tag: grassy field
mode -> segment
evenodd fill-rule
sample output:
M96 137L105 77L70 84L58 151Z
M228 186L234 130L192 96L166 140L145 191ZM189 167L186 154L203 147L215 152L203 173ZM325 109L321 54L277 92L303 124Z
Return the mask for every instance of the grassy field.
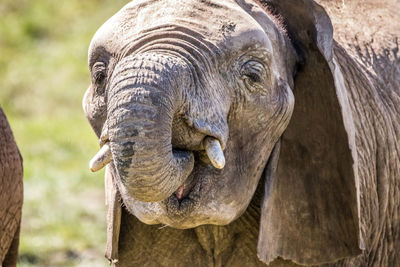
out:
M108 262L104 259L105 235L105 212L103 190L104 183L103 172L93 174L88 171L88 162L98 147L97 140L85 118L81 106L81 99L89 81L87 66L87 49L91 38L98 27L128 1L117 0L71 0L65 1L43 0L0 0L0 103L8 117L18 144L24 159L24 201L19 266L107 266Z

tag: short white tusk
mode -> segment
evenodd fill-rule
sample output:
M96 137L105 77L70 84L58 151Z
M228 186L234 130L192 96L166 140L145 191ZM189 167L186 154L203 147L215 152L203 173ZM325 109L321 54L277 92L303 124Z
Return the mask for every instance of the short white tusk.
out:
M221 146L220 142L216 139L212 137L206 137L203 142L204 147L209 158L211 162L214 167L220 169L224 168L225 164L225 158Z
M89 167L92 172L95 172L102 169L105 166L112 161L112 156L109 144L107 143L102 146L102 147L99 151L92 159L89 163Z

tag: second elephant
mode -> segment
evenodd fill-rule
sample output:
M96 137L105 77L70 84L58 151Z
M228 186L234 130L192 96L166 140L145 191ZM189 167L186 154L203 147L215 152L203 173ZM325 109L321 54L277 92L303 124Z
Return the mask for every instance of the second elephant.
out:
M22 176L23 174L22 159L6 117L1 107L0 108L0 266L16 266L18 255L18 250L21 219L21 214L23 199L23 187Z

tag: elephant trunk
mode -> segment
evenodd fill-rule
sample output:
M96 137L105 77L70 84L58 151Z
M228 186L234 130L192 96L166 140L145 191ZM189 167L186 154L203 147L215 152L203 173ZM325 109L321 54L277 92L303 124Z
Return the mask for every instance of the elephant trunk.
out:
M182 84L178 85L176 79L184 74L183 62L171 57L154 54L141 54L143 55L128 56L118 63L111 78L108 94L108 117L107 121L109 141L112 157L120 180L125 191L139 201L156 202L166 199L181 186L193 169L194 159L192 152L173 150L171 142L172 122L174 115L182 102Z

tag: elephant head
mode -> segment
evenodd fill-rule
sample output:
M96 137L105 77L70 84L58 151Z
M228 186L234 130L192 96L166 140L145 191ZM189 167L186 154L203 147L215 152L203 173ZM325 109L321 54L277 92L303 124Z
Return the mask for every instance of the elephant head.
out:
M110 162L113 175L125 207L141 221L148 224L162 224L183 229L205 224L226 225L239 217L250 203L261 177L265 174L265 191L262 203L258 252L260 259L267 263L279 256L304 264L321 263L360 253L359 240L357 178L354 171L356 160L352 119L345 91L341 87L341 73L332 56L332 26L324 10L312 1L304 0L296 4L279 1L268 1L269 10L257 1L243 0L206 1L192 0L180 2L161 0L157 1L132 1L104 24L94 36L89 49L89 66L92 82L85 95L83 104L86 116L99 138L102 148L90 165L95 171Z

